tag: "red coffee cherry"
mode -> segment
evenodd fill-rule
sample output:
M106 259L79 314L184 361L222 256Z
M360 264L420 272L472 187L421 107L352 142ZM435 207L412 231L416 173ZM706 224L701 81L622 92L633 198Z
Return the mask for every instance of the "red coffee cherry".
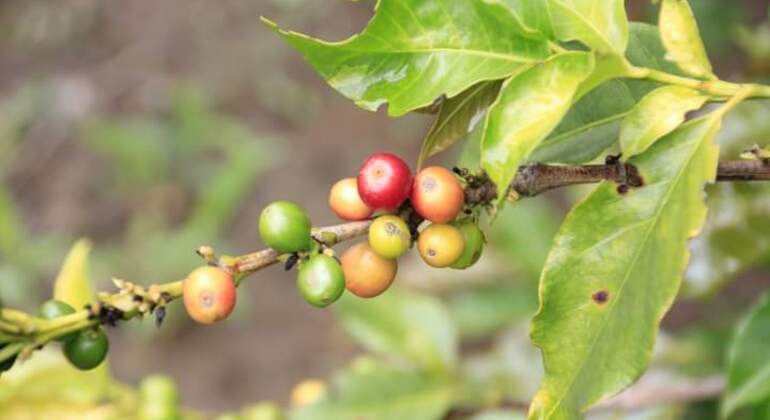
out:
M195 269L183 282L183 299L185 308L191 318L196 321L203 324L212 324L228 317L235 307L236 301L236 290L233 277L229 274L216 267L206 266Z
M329 205L333 212L341 219L351 221L356 221L368 219L372 215L373 211L361 198L358 192L357 180L353 177L349 177L341 180L334 184L330 191L329 200Z
M372 209L390 212L396 211L409 195L412 184L412 176L408 165L399 157L390 153L378 153L370 156L363 164L359 171L357 179L358 192L362 200Z
M398 266L396 260L387 259L374 252L367 242L362 242L353 246L344 252L341 258L342 266L345 276L346 287L348 291L362 298L372 298L384 292L392 283L396 275Z
M464 191L461 184L451 171L441 167L434 166L423 169L415 178L411 196L411 202L417 212L424 218L434 223L447 223L455 219L462 210L464 205Z

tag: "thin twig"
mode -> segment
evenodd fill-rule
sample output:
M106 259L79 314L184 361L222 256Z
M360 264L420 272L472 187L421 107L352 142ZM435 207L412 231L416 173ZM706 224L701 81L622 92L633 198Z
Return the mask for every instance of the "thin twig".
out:
M182 280L144 286L116 279L116 284L121 290L117 293L100 293L96 303L90 309L85 309L59 320L45 320L6 308L0 311L0 333L19 338L28 345L36 347L70 332L88 328L107 321L102 315L105 309L125 320L146 315L182 296ZM551 165L533 163L522 166L510 188L521 196L531 197L553 189L571 185L594 183L606 180L618 182L619 190L644 186L644 182L636 167L611 157L605 165ZM236 277L238 285L244 277L278 262L280 255L272 249L266 249L236 257L214 257L213 250L203 247L205 260L231 272ZM722 181L770 181L770 164L765 160L753 160L720 162L717 180ZM314 229L313 236L328 247L366 234L371 221L361 221ZM493 203L497 196L496 187L484 176L476 176L466 189L466 202L473 204ZM7 348L0 355L7 356Z
M688 403L707 400L717 398L725 389L725 379L720 375L714 375L707 378L682 380L663 383L640 383L630 388L624 392L597 405L589 410L594 412L618 410L627 411L635 411L647 408ZM526 412L529 408L529 402L508 400L490 407L457 407L450 410L445 416L444 420L457 420L466 418L487 410L500 409Z

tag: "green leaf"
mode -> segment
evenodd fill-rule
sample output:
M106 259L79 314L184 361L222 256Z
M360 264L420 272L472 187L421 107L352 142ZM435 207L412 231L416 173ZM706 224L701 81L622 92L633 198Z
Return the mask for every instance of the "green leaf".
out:
M591 48L601 52L613 52L623 54L628 42L628 23L623 0L548 0L548 6L554 31L559 39L563 41L579 41Z
M54 284L54 298L67 303L76 309L81 309L87 304L93 302L95 296L95 292L90 278L89 269L89 256L91 248L91 242L85 239L80 239L73 246L66 257Z
M335 381L331 399L325 399L313 404L296 409L289 413L289 420L388 420L399 419L422 420L437 420L449 409L455 388L448 378L432 376L417 372L397 370L370 359L357 360L351 368L339 374Z
M503 84L500 95L487 113L481 145L482 166L500 191L504 191L517 173L518 167L547 135L556 127L573 103L573 97L582 82L591 72L593 65L593 55L585 52L567 52L553 57L541 64L535 65L510 79ZM500 194L501 200L505 198L505 194Z
M443 102L435 119L423 143L418 162L418 168L422 167L426 159L447 149L456 142L465 138L468 134L483 117L491 103L496 99L500 89L501 81L488 81L479 83L460 94Z
M528 64L544 59L550 54L546 40L526 35L509 8L499 3L458 0L437 1L431 0L403 0L399 1L377 1L374 17L364 31L341 42L326 42L294 32L279 30L275 24L263 18L264 22L277 31L286 41L303 54L305 58L331 86L363 108L373 111L385 102L389 103L388 113L394 117L428 105L442 95L452 97L480 81L501 79L515 73Z
M609 80L585 95L573 107L554 131L532 154L532 160L546 162L575 163L583 163L591 161L617 141L621 121L642 97L657 86L655 83L633 80ZM664 58L665 53L657 27L633 21L630 26L630 36L626 57L631 64L641 67L647 67L672 73L677 73L678 69ZM610 66L610 70L617 70L617 63L612 61L598 60L594 73L605 71L604 66ZM586 89L585 85L581 87L581 91ZM623 74L614 74L617 78Z
M382 295L372 299L360 299L346 293L335 306L342 326L362 345L371 351L391 355L411 363L420 368L439 373L447 373L453 371L457 364L458 337L448 311L440 301L433 297L405 291L392 289Z
M623 121L620 133L620 143L623 154L626 159L642 153L656 141L671 132L684 122L686 114L703 106L709 98L694 89L681 86L670 85L661 87L647 94L628 114Z
M770 294L765 294L743 319L739 323L729 348L727 365L728 382L721 406L722 417L726 418L741 408L763 403L770 399Z
M635 381L648 366L659 322L674 300L688 259L687 240L698 233L706 216L703 193L704 184L715 180L719 149L712 143L723 114L719 112L684 125L651 147L646 153L631 160L640 170L646 185L621 196L615 183L605 182L570 212L558 234L542 274L540 288L540 309L533 321L532 342L544 352L545 379L532 403L530 419L572 419L593 404L620 391Z
M458 330L464 338L481 338L488 336L518 320L526 319L536 311L534 285L530 287L498 282L462 290L451 295L448 300L448 306Z
M715 79L699 30L691 8L687 0L663 0L661 6L659 24L662 40L667 52L666 58L676 64L685 72L693 76L711 79Z

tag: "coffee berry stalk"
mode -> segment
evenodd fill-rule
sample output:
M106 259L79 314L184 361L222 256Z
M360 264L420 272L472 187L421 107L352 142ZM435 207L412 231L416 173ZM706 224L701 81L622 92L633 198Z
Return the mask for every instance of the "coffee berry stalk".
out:
M64 354L73 365L82 369L93 369L105 359L110 345L104 329L121 321L150 316L160 325L165 317L167 305L177 299L183 299L186 311L195 322L210 324L225 320L233 312L237 299L237 288L247 276L279 262L298 270L297 281L299 295L314 306L325 307L338 300L345 290L360 298L370 298L380 295L394 283L398 268L398 259L420 242L453 240L453 251L438 264L433 263L433 247L419 254L430 264L443 267L466 268L476 262L483 246L483 236L476 223L478 211L495 198L480 174L456 174L446 168L434 167L426 168L414 175L402 159L392 153L376 153L365 160L357 175L340 180L330 189L329 204L331 211L347 223L314 229L307 214L296 202L278 201L267 206L260 216L258 226L260 237L269 248L238 256L217 256L211 247L203 246L196 250L205 263L180 280L146 286L120 279L112 279L118 290L113 293L102 292L85 308L72 308L62 302L48 301L37 316L0 306L0 374L52 341L61 341ZM351 246L338 258L333 249L337 244L368 234L367 240ZM445 238L441 232L449 232Z

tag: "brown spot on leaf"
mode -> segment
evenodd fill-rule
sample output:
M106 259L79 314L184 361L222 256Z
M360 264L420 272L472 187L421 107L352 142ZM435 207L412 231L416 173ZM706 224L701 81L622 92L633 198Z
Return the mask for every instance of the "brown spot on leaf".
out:
M609 293L605 290L601 290L596 292L592 295L592 297L593 301L598 304L605 304L609 299Z

